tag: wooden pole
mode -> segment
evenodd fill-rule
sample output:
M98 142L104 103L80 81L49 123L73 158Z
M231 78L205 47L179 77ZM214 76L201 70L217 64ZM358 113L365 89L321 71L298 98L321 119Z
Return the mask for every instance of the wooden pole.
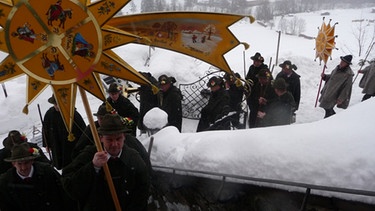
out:
M275 63L272 67L272 69L270 69L271 75L273 72L274 68L278 63L279 49L280 45L281 31L277 31L278 33L278 40L277 47L276 56ZM270 66L269 68L271 68Z
M370 53L372 48L375 43L374 41L369 48L367 52L366 56L359 70L362 70L362 68L364 65L366 61L368 56ZM359 71L358 71L352 83L353 85L356 80L359 74Z
M278 31L278 37L277 50L276 54L275 65L279 64L278 63L279 49L280 45L281 31Z
M317 105L319 96L321 88L323 78L322 80L322 76L320 80L320 81L317 95L315 103L315 108ZM325 63L322 71L322 74L324 74L326 68L326 64Z
M79 87L80 92L85 109L89 122L90 128L92 132L95 144L96 147L98 152L104 151L103 150L95 125L90 107L88 102L87 97L85 90L84 91L82 87ZM107 163L103 166L103 168L108 184L112 197L116 210L117 211L121 211L121 207L119 203L117 195L115 189L110 172Z

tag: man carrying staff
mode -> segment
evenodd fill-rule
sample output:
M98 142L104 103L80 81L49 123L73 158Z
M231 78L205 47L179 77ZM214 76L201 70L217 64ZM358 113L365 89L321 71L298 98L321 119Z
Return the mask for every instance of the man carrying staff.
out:
M115 206L103 169L104 165L107 164L110 172L120 206L122 210L146 210L149 193L150 180L148 168L138 153L125 145L125 134L132 132L126 127L125 123L119 115L115 114L105 114L98 130L99 138L104 150L98 152L95 146L88 146L67 166L63 170L63 186L66 191L71 197L79 202L81 210L93 211L94 210L115 210Z

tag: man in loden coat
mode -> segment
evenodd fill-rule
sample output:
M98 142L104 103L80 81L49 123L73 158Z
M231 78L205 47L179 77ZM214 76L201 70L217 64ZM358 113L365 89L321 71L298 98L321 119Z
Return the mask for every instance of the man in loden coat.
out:
M359 87L363 89L362 92L364 95L362 99L362 101L364 101L370 98L375 96L375 59L374 59L369 63L371 64L362 70L358 70L358 73L364 74L360 81L359 86Z
M330 117L335 114L334 106L345 109L348 107L350 101L352 89L352 82L354 73L350 67L352 59L352 55L348 55L341 57L341 61L331 73L332 74L326 74L322 73L321 77L326 82L321 92L321 96L319 100L320 104L319 106L325 110L325 114L324 118Z

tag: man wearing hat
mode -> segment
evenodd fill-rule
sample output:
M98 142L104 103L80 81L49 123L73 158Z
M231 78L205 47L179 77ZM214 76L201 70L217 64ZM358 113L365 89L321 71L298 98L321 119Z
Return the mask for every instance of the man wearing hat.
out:
M174 77L169 77L166 75L161 75L158 79L160 88L161 90L161 96L159 102L160 108L168 114L168 125L166 126L175 126L181 133L182 127L182 105L181 103L182 99L182 95L180 90L173 84L177 81L175 81Z
M274 89L277 97L268 100L267 104L264 109L264 112L259 110L258 117L262 120L258 122L260 126L267 126L286 125L291 124L292 120L293 114L296 108L296 104L293 97L290 92L287 91L287 84L283 78L278 78L273 82L272 86Z
M319 100L320 104L319 106L325 110L325 114L324 119L335 114L334 106L345 109L348 107L351 97L353 76L354 74L350 66L352 59L352 55L347 55L345 56L341 56L341 61L331 73L332 74L321 74L322 80L324 80L325 84L321 92L321 95Z
M103 151L98 152L95 146L88 146L77 156L71 164L64 168L62 172L63 178L63 186L66 191L71 197L79 202L81 210L115 210L115 206L106 179L103 169L103 165L107 164L110 172L120 206L122 210L146 210L149 193L150 179L148 169L138 152L125 145L126 139L125 134L131 132L126 126L121 117L116 114L106 114L103 118L98 131L101 143L103 147Z
M52 162L55 167L60 170L61 169L72 161L71 157L73 148L79 139L85 129L86 125L82 117L75 108L74 113L73 124L71 132L73 135L74 140L70 140L70 136L69 132L66 128L64 121L60 112L60 108L53 94L48 100L49 104L50 103L54 105L48 109L44 116L42 131L43 135L43 145L47 151L52 153Z
M131 123L131 128L129 124L129 127L132 131L132 135L136 136L137 125L139 120L139 112L138 110L130 100L125 97L122 93L122 86L117 83L111 83L108 89L108 90L109 97L107 97L107 102L116 110L119 115L123 117L128 119L129 123Z
M225 87L230 97L230 111L236 112L233 116L232 121L231 121L234 127L238 128L240 126L239 123L240 113L242 109L242 103L244 92L244 87L242 83L236 83L241 77L239 73L234 73L232 70L231 73L225 73L224 77L225 83ZM245 125L241 128L245 128L246 123Z
M11 130L8 134L8 136L3 140L3 144L4 148L0 149L0 174L4 173L5 172L9 169L13 167L11 163L9 162L4 161L4 159L10 157L11 155L11 150L15 144L27 143L30 147L31 148L37 148L40 153L40 155L36 160L41 162L50 163L50 161L45 155L41 149L37 144L33 143L27 141L27 137L19 132L18 130Z
M258 52L257 52L252 56L250 58L253 62L253 63L249 68L249 69L245 78L250 83L251 87L251 88L258 83L258 78L257 76L260 70L263 69L268 69L268 67L265 63L264 65L264 59L262 55ZM257 109L256 107L252 107L253 105L249 98L247 98L247 104L250 110L251 113L252 109L254 113L255 111L256 113ZM250 120L250 117L249 119L249 125L253 126L254 124L254 122L250 122L251 121L252 121L255 119ZM273 80L272 74L270 74L270 80Z
M125 140L126 140L125 144L129 147L137 151L140 155L151 172L151 164L150 160L149 155L143 145L137 138L132 135L126 132L125 136ZM78 156L81 151L87 146L91 146L95 144L94 142L94 138L92 133L90 125L88 125L72 151L72 157L73 159ZM97 121L94 122L96 128L99 128L102 122L103 118L106 114L116 114L118 113L114 110L107 110L108 108L104 105L106 104L101 104L103 105L100 105L97 112L92 115L97 116Z
M250 110L249 121L249 128L253 128L257 127L257 119L258 111L264 111L264 107L266 106L268 101L271 100L276 97L276 94L271 84L271 74L268 68L263 68L265 69L261 69L257 75L258 81L254 86L248 99L248 100L250 104L249 105L252 109Z
M269 67L265 64L264 63L264 59L260 53L258 52L256 52L254 56L250 57L253 62L254 63L250 66L246 76L245 79L248 80L250 79L251 80L253 84L256 84L258 82L258 78L256 76L262 68L263 69L267 68Z
M217 76L212 76L207 83L207 87L211 89L211 95L206 106L202 108L201 112L201 116L197 128L197 132L208 130L229 129L226 125L219 125L214 128L210 128L215 122L223 117L229 113L230 109L230 97L226 89L225 90L223 79Z
M292 94L294 99L296 103L296 110L298 110L300 101L301 94L301 90L300 79L301 76L296 73L295 70L297 70L297 66L294 64L289 60L285 60L282 64L278 65L283 69L277 74L276 78L283 78L287 84L287 91L288 91Z
M14 166L5 173L0 176L0 210L4 211L23 210L34 210L59 211L72 210L71 201L69 202L61 185L59 173L49 164L35 161L39 156L39 150L35 148L30 148L27 143L13 145L11 156L5 159L6 162L10 162Z

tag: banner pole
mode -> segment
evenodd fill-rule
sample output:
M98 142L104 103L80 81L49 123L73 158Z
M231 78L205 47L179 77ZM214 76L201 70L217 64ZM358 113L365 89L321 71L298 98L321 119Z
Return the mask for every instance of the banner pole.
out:
M317 105L319 96L321 88L323 78L321 76L320 81L318 91L315 103L315 108ZM322 74L324 74L326 67L325 63L322 71Z

